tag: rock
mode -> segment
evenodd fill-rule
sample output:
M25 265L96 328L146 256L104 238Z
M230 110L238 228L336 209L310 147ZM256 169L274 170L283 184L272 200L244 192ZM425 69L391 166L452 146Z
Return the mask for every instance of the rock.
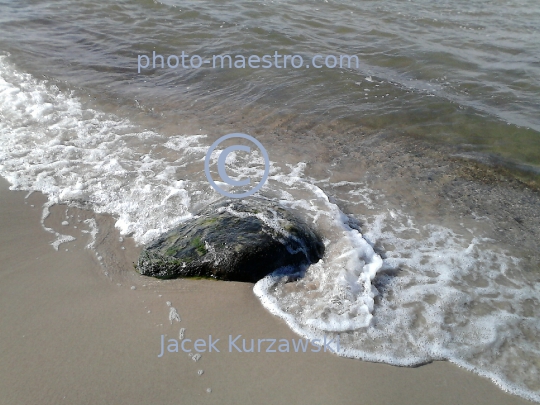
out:
M317 262L324 254L324 245L319 236L289 210L276 203L260 198L249 198L240 200L226 199L217 201L201 211L197 216L158 238L143 250L138 261L137 267L140 274L165 279L183 277L209 277L221 280L255 282L280 267L307 265Z

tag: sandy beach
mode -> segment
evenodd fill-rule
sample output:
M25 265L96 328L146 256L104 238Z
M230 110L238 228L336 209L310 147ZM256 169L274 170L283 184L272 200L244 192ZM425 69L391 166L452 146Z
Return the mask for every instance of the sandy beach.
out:
M117 273L110 273L111 263L104 268L93 251L85 248L89 235L84 234L54 250L50 243L56 238L39 224L45 196L9 190L7 182L0 180L0 309L1 313L0 346L3 366L0 377L1 403L6 405L33 404L238 404L242 403L353 404L365 403L396 404L524 404L529 402L503 392L491 382L446 362L436 362L416 368L404 368L343 358L327 353L231 353L220 342L221 353L204 353L196 363L185 353L165 353L160 359L161 335L168 339L179 339L179 328L185 328L185 338L205 338L209 335L226 341L229 335L250 339L269 338L293 340L298 338L283 322L266 311L252 292L252 284L197 280L156 281L143 278L128 268L139 249L124 240L124 250L106 242L120 238L109 219L86 212L87 217L98 217L100 232L96 239L98 249L116 249ZM170 321L167 300L178 312L182 321ZM63 227L55 221L54 209L44 225L58 230Z

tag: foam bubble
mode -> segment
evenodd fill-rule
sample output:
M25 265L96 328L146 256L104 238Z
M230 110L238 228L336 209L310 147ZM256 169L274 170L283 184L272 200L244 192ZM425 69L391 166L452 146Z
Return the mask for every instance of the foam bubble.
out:
M169 320L171 324L175 321L180 322L181 320L181 319L175 307L170 307L169 316Z

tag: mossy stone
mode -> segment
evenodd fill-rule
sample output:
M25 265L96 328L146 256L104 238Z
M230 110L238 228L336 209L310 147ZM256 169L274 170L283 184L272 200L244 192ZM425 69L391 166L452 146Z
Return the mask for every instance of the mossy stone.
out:
M318 261L324 253L324 245L321 239L309 226L290 211L277 203L265 199L252 197L240 200L224 199L211 204L200 212L193 218L155 240L143 250L137 264L137 269L141 274L160 278L176 278L180 277L213 278L223 280L255 282L280 267L308 265Z

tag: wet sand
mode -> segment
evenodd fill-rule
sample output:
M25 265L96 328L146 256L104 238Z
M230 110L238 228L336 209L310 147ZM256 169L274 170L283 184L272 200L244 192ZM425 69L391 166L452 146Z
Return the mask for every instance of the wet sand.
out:
M524 404L529 402L505 393L489 381L446 362L437 362L417 368L402 368L353 360L326 353L229 353L225 343L229 335L253 338L298 339L283 322L266 311L253 294L251 284L187 280L160 281L145 279L129 269L129 261L136 257L137 249L127 240L122 243L124 251L113 243L119 236L114 229L110 218L96 216L100 230L97 238L98 250L108 252L108 270L101 265L93 251L85 248L90 235L80 233L75 241L62 244L57 252L50 244L56 238L40 225L44 197L36 192L25 199L26 193L9 191L7 182L0 178L0 331L0 350L3 367L0 372L1 404L174 404L266 404L271 403L324 404L354 404L375 402L385 404ZM180 328L185 328L185 338L221 338L222 353L204 353L196 363L185 353L167 353L159 359L161 335L177 339ZM44 224L59 231L63 229L53 211ZM169 322L168 300L177 310L182 320ZM110 271L116 260L119 271Z

